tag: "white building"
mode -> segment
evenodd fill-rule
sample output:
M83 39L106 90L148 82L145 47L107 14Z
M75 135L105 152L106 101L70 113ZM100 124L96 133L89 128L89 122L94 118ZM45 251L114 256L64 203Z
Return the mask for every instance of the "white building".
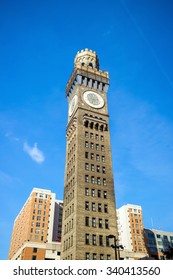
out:
M143 225L142 214L142 210L141 206L129 204L127 204L117 209L117 219L118 229L119 237L118 235L119 244L123 245L124 247L124 251L121 255L125 258L132 259L137 259L146 258L147 256L147 251L145 245L143 233L144 228Z

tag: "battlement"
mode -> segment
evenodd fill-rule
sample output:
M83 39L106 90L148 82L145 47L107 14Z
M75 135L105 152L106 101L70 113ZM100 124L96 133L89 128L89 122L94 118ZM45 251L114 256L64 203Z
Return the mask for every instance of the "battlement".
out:
M87 47L86 49L79 51L78 51L74 60L74 67L76 68L80 66L90 66L91 68L99 70L99 60L97 55L95 51L89 50Z

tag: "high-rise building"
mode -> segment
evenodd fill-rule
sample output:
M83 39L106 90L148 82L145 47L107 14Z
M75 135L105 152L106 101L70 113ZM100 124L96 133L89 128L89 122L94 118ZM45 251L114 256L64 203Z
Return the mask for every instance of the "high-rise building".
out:
M48 190L34 188L31 193L25 204L19 214L16 218L14 224L11 241L9 253L9 259L14 260L16 259L21 260L29 260L60 259L61 244L59 238L59 231L61 231L62 215L62 209L63 205L62 201L55 201L55 194Z
M129 204L127 204L117 209L117 220L119 236L119 240L120 244L122 244L124 248L124 250L123 254L124 258L139 259L144 258L148 256L145 244L144 235L144 231L142 215L142 210L141 206Z
M146 245L150 259L158 259L162 260L168 258L169 258L169 254L165 254L168 250L172 248L172 252L173 250L173 232L168 232L160 230L152 229L144 229L144 233ZM171 255L170 253L170 258L173 259L173 253Z
M65 175L64 198L62 241L61 259L74 259L78 260L89 259L115 259L114 251L110 246L110 236L117 236L116 213L113 176L112 167L112 158L110 140L110 133L108 109L107 98L107 92L109 85L109 79L108 72L104 72L99 69L99 59L95 52L91 50L86 49L77 53L74 62L74 69L66 87L66 95L68 102L68 120L66 132L66 166Z

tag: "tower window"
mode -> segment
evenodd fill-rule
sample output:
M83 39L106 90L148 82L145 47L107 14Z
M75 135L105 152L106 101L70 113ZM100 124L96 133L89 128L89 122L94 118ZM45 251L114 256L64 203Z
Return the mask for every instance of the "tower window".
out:
M97 153L96 158L97 159L95 160L100 161L100 157Z
M90 148L93 149L94 149L94 143L91 142L90 144Z
M97 166L97 172L100 172L100 166Z
M95 170L94 165L95 164L91 164L91 171L94 171Z
M89 158L89 153L87 152L85 152L85 158Z
M89 217L85 217L85 226L89 226Z
M101 184L101 180L99 176L97 179L97 184L100 185Z
M87 163L85 163L85 170L87 170L88 172L89 168L89 164Z
M95 195L95 189L92 189L91 192L91 196L94 197Z
M97 140L99 140L99 135L97 133L95 136L96 141Z
M93 65L90 61L88 65L93 68Z
M92 203L92 211L95 211L95 203Z
M108 229L109 227L109 223L107 219L105 221L105 229Z
M93 260L97 260L97 254L95 253L93 253Z
M91 159L94 159L94 155L95 154L91 153Z
M98 190L97 192L98 194L99 199L101 196L101 190Z
M85 142L85 147L88 148L89 146L89 144L86 140Z
M108 236L106 236L106 246L110 246L110 240Z
M99 235L99 245L102 246L103 246L103 236L101 235Z
M89 176L87 175L85 175L85 182L87 182L88 184L89 180Z
M86 130L85 135L85 137L89 137L89 134Z
M89 196L89 189L87 188L85 188L85 195L88 196Z
M85 210L89 211L89 202L85 202Z
M102 167L102 173L105 174L105 167Z
M100 137L101 142L102 141L104 141L104 136L102 134Z
M106 203L104 206L104 212L107 213L108 213L108 205Z
M102 211L101 204L98 204L98 212L101 212Z
M102 228L102 219L99 219L99 228Z
M102 156L102 162L105 162L105 158L106 157Z
M99 150L99 144L96 144L96 150Z
M107 179L103 178L103 185L106 186L106 180Z
M93 217L92 220L92 227L96 227L96 218Z
M95 179L94 176L91 176L91 183L94 184L95 183Z
M107 192L105 190L103 195L106 200L107 197Z
M94 134L92 133L90 133L90 138L93 139L94 138Z
M85 244L88 245L89 245L89 234L85 234Z
M92 235L92 244L95 245L96 245L96 235Z
M86 252L85 254L85 258L86 260L90 260L90 253Z
M104 145L101 145L101 151L104 151Z

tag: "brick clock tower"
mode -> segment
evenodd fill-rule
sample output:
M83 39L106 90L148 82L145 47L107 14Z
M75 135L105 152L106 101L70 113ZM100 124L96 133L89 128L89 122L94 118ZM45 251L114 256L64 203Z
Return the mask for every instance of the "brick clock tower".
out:
M65 174L64 197L62 240L61 259L66 260L70 259L77 260L83 260L88 259L93 260L104 260L115 259L115 255L114 250L109 246L114 242L107 236L112 235L117 236L116 211L115 201L110 139L109 120L107 100L107 92L109 85L109 81L108 72L99 71L99 61L95 52L91 50L85 49L77 53L74 62L74 69L66 87L66 95L68 102L68 122L66 132L67 143L66 146L66 161Z

